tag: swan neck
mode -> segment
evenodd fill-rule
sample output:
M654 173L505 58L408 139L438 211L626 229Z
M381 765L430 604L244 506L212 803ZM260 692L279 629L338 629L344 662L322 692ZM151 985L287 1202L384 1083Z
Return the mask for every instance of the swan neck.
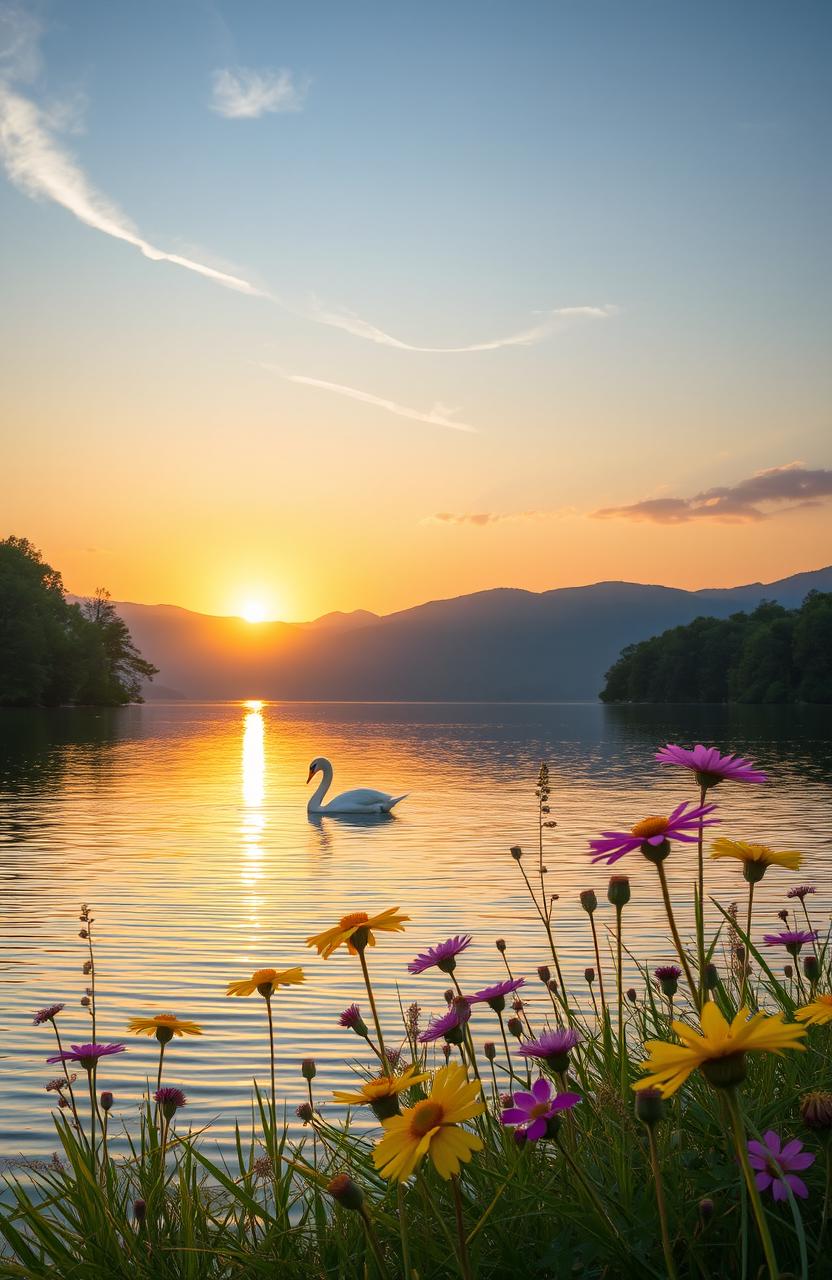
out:
M333 774L333 769L331 763L327 760L322 761L321 779L315 792L310 799L308 805L308 809L317 809L321 807L323 799L329 789L332 782Z

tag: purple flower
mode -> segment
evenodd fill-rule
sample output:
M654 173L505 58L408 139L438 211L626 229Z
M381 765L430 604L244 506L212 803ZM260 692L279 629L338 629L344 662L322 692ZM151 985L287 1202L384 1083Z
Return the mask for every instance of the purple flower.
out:
M360 1009L357 1003L353 1003L346 1008L340 1015L338 1020L341 1027L353 1030L358 1035L365 1038L368 1036L368 1029L360 1013Z
M90 1071L96 1066L100 1058L125 1051L125 1045L121 1043L107 1044L88 1043L81 1045L71 1044L71 1048L47 1059L47 1063L66 1062L77 1062L86 1070Z
M52 1021L65 1007L65 1003L57 1003L36 1011L33 1016L33 1025L41 1025L48 1021Z
M425 1031L420 1034L418 1043L427 1043L435 1041L443 1037L447 1037L453 1042L460 1043L462 1038L462 1030L470 1018L471 1008L467 999L461 997L454 1000L447 1012L438 1018L433 1020Z
M696 843L700 819L703 826L713 825L721 820L707 817L715 809L716 805L697 806L685 812L689 802L683 802L667 817L649 817L640 821L629 831L604 831L601 838L590 841L590 846L593 851L592 863L605 860L609 866L631 851L648 846L657 848L671 839L688 843Z
M514 979L507 979L479 991L467 998L470 1004L487 1003L500 1013L505 1006L505 997L525 985L525 977Z
M444 972L451 973L455 967L455 958L471 944L473 938L469 935L457 935L418 955L408 965L408 971L413 974L420 974L430 968L435 966Z
M527 1057L544 1061L556 1071L565 1071L568 1066L569 1054L581 1039L578 1032L571 1028L545 1031L535 1039L524 1042L518 1046L520 1053Z
M155 1101L161 1105L167 1105L177 1109L186 1105L187 1101L185 1094L181 1089L170 1086L163 1086L154 1092L153 1097Z
M753 783L764 783L768 781L767 775L755 768L752 762L735 755L721 755L717 749L698 744L691 750L680 747L674 744L668 744L654 755L656 760L663 764L678 765L693 771L702 787L707 788L725 780Z
M514 1094L507 1109L502 1112L501 1121L503 1125L522 1126L520 1130L527 1141L534 1142L546 1136L550 1120L556 1117L558 1112L571 1108L582 1099L579 1094L573 1093L556 1093L550 1081L540 1076L533 1085L530 1092L519 1091Z
M682 970L677 965L672 965L658 966L654 971L654 975L660 982L663 981L677 980L682 974Z
M790 899L800 899L802 902L806 896L815 893L816 890L814 886L800 885L788 890L786 896Z
M770 1130L765 1133L763 1142L748 1141L748 1161L756 1172L755 1181L758 1191L764 1191L770 1188L775 1201L785 1201L788 1197L788 1188L794 1195L804 1198L808 1198L808 1190L802 1179L795 1174L804 1171L814 1163L816 1155L803 1151L803 1143L795 1138L781 1147L781 1140L776 1132Z
M769 946L784 946L790 954L796 957L799 953L803 945L814 942L818 937L817 931L799 930L784 930L776 934L767 934L763 936L763 942Z

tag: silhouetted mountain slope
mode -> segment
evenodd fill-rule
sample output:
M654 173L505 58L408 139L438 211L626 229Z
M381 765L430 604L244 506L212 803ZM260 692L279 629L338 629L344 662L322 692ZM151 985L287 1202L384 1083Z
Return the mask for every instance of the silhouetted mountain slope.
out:
M329 615L315 624L248 624L238 619L209 617L171 606L118 605L142 653L160 668L159 682L196 699L257 697L320 700L532 700L595 699L605 675L623 647L705 614L722 618L770 598L794 608L810 590L832 591L832 567L770 583L694 592L618 581L537 593L514 589L495 589L452 599L434 601L380 618L370 614Z

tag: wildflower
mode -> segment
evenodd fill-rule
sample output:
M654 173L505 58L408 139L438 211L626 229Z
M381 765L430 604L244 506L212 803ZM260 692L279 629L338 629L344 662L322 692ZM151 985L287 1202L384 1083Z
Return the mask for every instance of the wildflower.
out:
M712 842L711 859L731 858L743 862L743 877L750 883L755 883L762 879L769 866L778 866L797 871L801 863L802 855L797 851L775 851L769 845L744 841L737 841L721 837Z
M507 1020L506 1027L510 1034L519 1039L523 1033L523 1022L517 1017L513 1017Z
M273 1164L271 1159L268 1155L264 1154L259 1156L254 1160L252 1168L256 1177L266 1180L273 1178Z
M554 1137L560 1124L560 1112L571 1108L582 1100L579 1094L566 1092L558 1094L549 1080L541 1076L532 1084L531 1091L519 1091L514 1093L509 1107L501 1113L502 1125L521 1126L527 1141L535 1142L545 1137Z
M538 1038L524 1042L519 1047L519 1052L526 1057L544 1061L554 1071L565 1072L569 1064L569 1055L580 1040L580 1034L572 1028L544 1031Z
M725 780L753 783L764 783L768 781L767 775L755 768L753 762L735 755L721 755L718 750L698 744L691 750L682 748L674 744L668 744L655 755L656 760L663 764L677 765L688 769L695 773L697 781L704 790Z
M471 935L457 935L418 955L406 966L411 974L420 974L430 968L435 966L445 973L451 974L456 966L456 957L469 947L473 939Z
M295 1112L296 1116L306 1124L310 1123L314 1117L314 1113L312 1105L308 1101L298 1105Z
M153 1099L159 1104L166 1119L170 1120L178 1109L185 1106L187 1102L184 1092L178 1088L170 1086L163 1086L154 1092Z
M393 1047L385 1049L385 1058L392 1069L397 1069L401 1060L401 1050L397 1048Z
M348 1105L369 1105L380 1121L399 1112L398 1095L414 1086L430 1078L428 1073L416 1074L416 1067L410 1067L398 1076L383 1075L365 1082L357 1092L334 1091L333 1097L335 1101Z
M610 878L607 897L611 904L617 907L624 907L630 900L631 895L629 878L627 876L615 875Z
M81 1045L71 1045L71 1050L66 1050L47 1059L47 1063L66 1062L78 1062L85 1070L90 1071L96 1066L100 1058L120 1053L125 1051L126 1045L119 1043L104 1044L92 1043L88 1043Z
M345 943L350 954L356 954L368 945L376 946L374 930L385 932L403 931L404 923L411 918L400 913L398 908L391 908L371 917L365 912L355 912L341 917L338 924L318 935L307 938L307 945L316 947L319 954L326 960Z
M103 1111L107 1112L112 1108L114 1100L114 1094L110 1091L102 1091L100 1095L100 1106Z
M548 984L551 978L551 971L548 965L540 965L537 970L538 977L543 984Z
M627 989L626 995L628 1000L632 1003L637 1003L637 993L636 989L632 987Z
M597 897L593 889L580 892L580 902L581 906L586 913L591 915L597 908Z
M317 1071L316 1064L314 1060L310 1058L302 1059L301 1066L301 1073L304 1078L309 1081L315 1078Z
M36 1011L33 1016L33 1025L41 1025L48 1021L54 1021L54 1019L65 1007L65 1003L57 1003Z
M815 1025L823 1025L832 1021L832 995L823 994L816 996L814 1000L795 1011L795 1018L808 1026Z
M660 1090L653 1088L647 1088L636 1093L635 1100L635 1117L648 1128L658 1123L663 1119L664 1111L664 1102Z
M704 979L705 977L705 986L707 990L711 991L716 989L719 985L720 979L718 968L715 964L709 962L706 965Z
M411 1039L415 1038L418 1034L421 1008L415 1001L409 1005L405 1015L405 1027L407 1035Z
M45 1085L45 1090L59 1092L68 1087L68 1083L74 1083L77 1078L76 1073L71 1073L68 1078L65 1076L54 1078Z
M594 968L590 967L587 967L584 972L584 977L587 984L591 986L595 979L596 975Z
M444 1036L450 1043L460 1044L463 1038L463 1029L470 1017L471 1008L467 999L463 997L455 999L446 1013L438 1018L433 1020L428 1027L418 1038L420 1043L430 1043Z
M682 975L682 970L677 965L672 965L658 966L654 971L654 976L658 981L663 994L669 998L674 997L678 989L678 980Z
M800 1112L802 1121L807 1128L828 1136L829 1132L832 1128L832 1093L825 1091L812 1091L802 1096L800 1103Z
M248 997L256 991L267 1000L271 997L275 989L280 987L301 984L304 980L304 973L301 967L296 966L282 971L277 971L271 968L260 969L254 972L250 979L233 981L227 985L227 996Z
M489 1062L493 1062L496 1057L496 1046L494 1042L483 1042L483 1052L485 1057Z
M327 1191L341 1206L352 1211L361 1212L364 1200L364 1193L361 1188L347 1173L335 1176L327 1185Z
M496 1012L501 1012L505 1007L505 997L525 985L525 977L516 979L506 980L481 990L471 996L467 997L469 1004L486 1003Z
M814 1154L803 1151L803 1143L796 1138L781 1147L781 1140L775 1131L767 1130L762 1143L752 1140L747 1143L749 1164L755 1171L755 1183L759 1191L770 1189L776 1202L788 1199L788 1187L796 1197L808 1198L808 1190L804 1182L796 1174L809 1168L816 1158Z
M700 1219L705 1225L713 1216L715 1209L714 1201L710 1198L706 1198L700 1199L698 1207Z
M193 1035L197 1036L202 1034L202 1029L196 1022L185 1020L180 1020L175 1014L165 1013L146 1018L136 1016L130 1019L128 1026L128 1031L133 1034L146 1034L150 1036L155 1035L160 1044L166 1044L175 1036Z
M814 886L800 885L787 890L786 897L790 899L798 899L802 902L807 895L815 894L816 890Z
M787 909L782 909L777 912L777 917L786 924L788 924L789 917L789 913Z
M366 1039L368 1036L368 1029L361 1016L359 1006L354 1002L344 1010L340 1015L338 1020L340 1026L353 1030L359 1036Z
M813 952L806 954L803 958L803 968L804 974L811 984L814 985L820 976L820 966L818 958Z
M760 1051L779 1053L788 1048L804 1050L806 1046L798 1042L806 1035L805 1028L792 1024L785 1024L781 1012L770 1016L759 1012L750 1017L747 1008L742 1008L729 1025L716 1004L708 1001L703 1007L700 1015L702 1035L679 1021L673 1021L672 1028L683 1044L670 1044L663 1041L649 1041L644 1044L651 1057L641 1065L647 1077L632 1086L637 1091L653 1087L659 1088L665 1098L671 1096L696 1068L701 1068L709 1082L716 1087L729 1087L740 1082L745 1076L745 1052Z
M656 858L663 857L669 852L669 840L675 840L687 843L697 843L700 820L704 826L715 824L720 820L708 817L715 809L715 805L696 806L688 810L689 802L684 802L675 808L668 817L648 817L635 824L630 831L604 831L600 838L590 841L593 864L606 859L608 866L630 852L639 848L645 856Z
M440 1176L446 1180L460 1172L461 1163L469 1161L473 1152L481 1150L484 1145L479 1137L457 1126L485 1112L485 1105L477 1100L481 1087L478 1081L468 1082L465 1068L457 1063L442 1068L437 1072L428 1098L383 1122L385 1134L373 1151L374 1164L384 1177L402 1182L409 1178L424 1156L428 1155Z
M513 846L510 850L511 855L515 860L519 862L522 857L522 848L519 846Z
M789 980L793 977L794 971L794 967L790 964L784 964L784 976Z
M784 930L777 934L769 934L763 935L763 942L769 946L783 946L796 959L803 945L814 942L818 937L817 931L797 930Z
M495 945L497 949L501 954L505 953L507 944L503 938L499 938L495 941Z

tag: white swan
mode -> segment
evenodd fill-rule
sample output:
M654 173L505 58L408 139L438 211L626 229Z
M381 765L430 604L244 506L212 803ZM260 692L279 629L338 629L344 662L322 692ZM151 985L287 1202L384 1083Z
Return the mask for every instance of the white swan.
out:
M350 790L335 797L328 804L323 804L323 799L332 783L333 767L327 758L316 758L310 763L307 785L318 772L322 773L322 778L315 793L310 797L307 807L308 814L375 814L388 813L405 795L394 797L380 791L364 788Z

